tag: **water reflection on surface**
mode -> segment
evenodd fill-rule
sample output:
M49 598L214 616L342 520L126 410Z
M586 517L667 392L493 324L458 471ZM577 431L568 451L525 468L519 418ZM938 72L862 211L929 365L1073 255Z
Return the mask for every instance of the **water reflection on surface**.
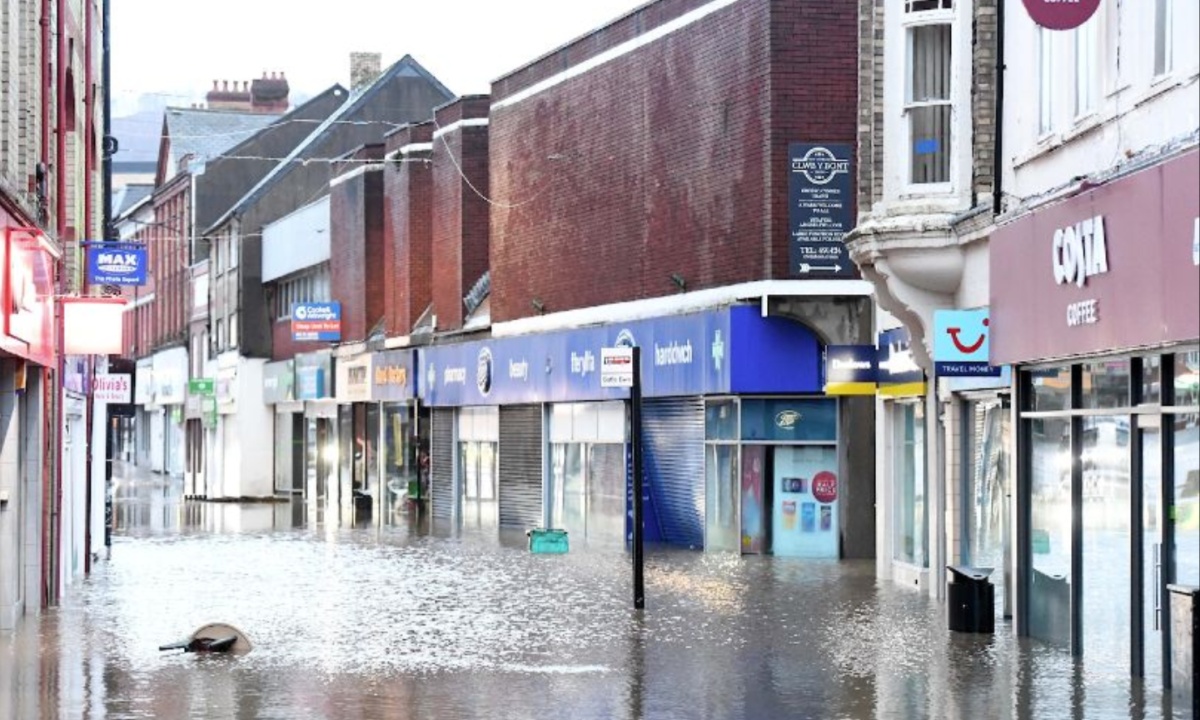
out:
M1142 699L1128 681L1094 680L1058 651L1017 642L1002 624L996 637L949 634L941 607L918 594L875 581L870 562L813 562L653 549L647 554L647 611L631 611L630 571L624 554L575 548L566 556L531 556L520 533L496 537L418 533L405 527L356 529L305 527L303 504L292 502L244 506L180 501L171 483L120 489L113 555L55 611L0 639L0 718L511 718L1163 718L1161 693ZM216 619L247 631L256 650L241 658L160 653L156 648Z

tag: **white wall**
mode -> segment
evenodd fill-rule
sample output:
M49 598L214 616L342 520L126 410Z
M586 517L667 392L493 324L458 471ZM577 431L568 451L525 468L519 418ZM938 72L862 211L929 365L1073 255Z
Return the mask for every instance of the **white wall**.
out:
M322 198L291 213L263 227L262 264L262 282L268 282L318 264L329 261L331 256L330 233L330 214L329 195Z
M234 392L237 399L236 411L219 415L217 437L217 454L211 467L219 468L218 476L211 486L210 497L217 498L249 497L254 498L271 497L274 493L272 470L274 444L272 407L262 403L263 359L237 358L237 372Z
M1003 185L1010 206L1036 203L1038 194L1072 185L1074 178L1111 167L1131 155L1200 129L1200 45L1195 31L1200 21L1198 0L1169 0L1175 16L1172 23L1174 53L1172 71L1155 78L1155 0L1103 0L1100 10L1080 30L1052 32L1049 51L1053 72L1049 106L1053 120L1049 133L1040 130L1041 50L1040 31L1018 3L1006 15L1006 84L1003 150L1006 168ZM1095 110L1076 115L1076 90L1081 78L1076 70L1076 49L1081 33L1094 32L1096 65L1092 73L1081 76L1094 84Z

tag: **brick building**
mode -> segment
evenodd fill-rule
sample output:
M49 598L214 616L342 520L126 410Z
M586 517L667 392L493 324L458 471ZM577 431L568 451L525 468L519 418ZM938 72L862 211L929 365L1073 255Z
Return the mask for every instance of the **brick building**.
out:
M64 588L89 569L93 552L103 544L102 503L88 505L90 498L104 498L104 485L88 478L86 425L89 359L66 356L58 312L67 297L83 291L83 241L101 237L103 200L100 153L103 143L101 21L97 4L48 0L40 3L4 3L0 13L0 291L7 300L0 324L0 553L0 631L10 630L26 615L58 602Z
M865 557L874 553L873 410L871 401L822 395L822 348L828 344L873 344L874 318L869 286L856 278L838 235L810 243L831 262L804 260L789 198L799 166L830 152L832 173L818 180L845 186L857 130L857 10L808 0L663 1L645 6L498 79L489 96L464 97L438 108L432 118L388 135L384 179L386 348L416 347L411 361L421 377L421 412L413 415L413 442L431 457L426 485L435 518L489 527L564 523L581 542L618 542L625 536L625 392L600 387L596 372L601 347L634 343L645 350L647 465L652 536L668 542L746 551ZM386 380L387 373L358 373L393 360L368 344L337 354L337 395L356 376ZM396 482L385 472L377 486L354 472L354 489L373 497L384 511L397 507ZM393 458L398 440L374 434L369 414L354 438L380 439L379 455ZM772 432L737 433L769 415L789 421ZM822 477L816 496L807 484L780 485L791 472ZM350 402L369 402L388 389L369 382ZM852 216L854 197L848 188L839 197L839 218ZM705 417L732 420L706 442ZM814 544L790 533L792 526L809 528ZM778 546L769 545L768 523L777 523ZM744 489L736 481L744 471L754 480ZM796 444L805 432L812 447Z

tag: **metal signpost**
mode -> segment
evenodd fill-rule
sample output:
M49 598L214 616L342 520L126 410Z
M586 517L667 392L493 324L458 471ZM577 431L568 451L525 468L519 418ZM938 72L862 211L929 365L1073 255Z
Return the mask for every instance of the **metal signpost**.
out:
M634 608L640 610L645 608L644 587L644 534L643 511L643 480L641 442L641 394L640 347L601 348L601 387L630 387L631 410L630 414L632 467L633 513L633 592Z

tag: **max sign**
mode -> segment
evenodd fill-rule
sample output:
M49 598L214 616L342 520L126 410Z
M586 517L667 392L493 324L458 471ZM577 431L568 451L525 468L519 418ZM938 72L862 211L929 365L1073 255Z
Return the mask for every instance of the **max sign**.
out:
M147 282L147 253L144 247L107 243L87 248L87 283L94 285L140 286Z

